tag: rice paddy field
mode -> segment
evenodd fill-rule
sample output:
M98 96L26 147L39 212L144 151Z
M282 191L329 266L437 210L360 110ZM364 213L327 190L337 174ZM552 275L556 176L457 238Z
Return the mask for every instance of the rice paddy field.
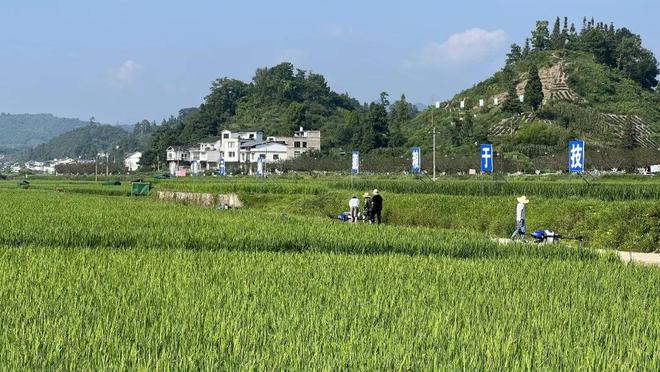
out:
M589 185L570 179L512 180L493 182L454 179L435 182L405 178L286 177L263 180L207 177L196 179L154 181L155 190L223 193L236 192L244 203L242 209L224 210L165 202L152 197L129 197L129 183L111 187L90 181L51 178L33 180L29 189L19 189L14 181L0 181L0 359L5 370L158 369L249 370L431 370L659 370L660 365L660 267L624 264L606 250L622 249L652 252L660 248L660 182L652 179L600 179ZM528 230L547 228L585 238L582 245L499 244L494 239L508 236L513 228L513 211L517 194L528 196ZM343 223L329 218L344 210L352 193L363 193L379 187L385 200L384 226Z

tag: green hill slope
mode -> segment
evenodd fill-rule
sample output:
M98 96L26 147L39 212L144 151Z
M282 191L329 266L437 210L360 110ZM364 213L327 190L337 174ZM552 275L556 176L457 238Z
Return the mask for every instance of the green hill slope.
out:
M107 125L89 124L88 125L60 135L51 140L47 143L39 145L27 151L24 156L25 159L36 160L49 160L55 158L66 158L64 157L89 159L94 157L98 152L111 151L118 145L126 142L129 137L129 133L120 127Z
M653 53L642 47L641 37L626 29L585 20L579 33L565 18L563 29L558 17L551 33L548 29L548 21L539 21L523 48L513 44L503 69L488 79L461 92L438 108L428 107L421 113L403 97L392 103L385 92L374 102L361 104L347 94L339 94L330 89L322 75L295 69L290 63L259 69L248 83L226 77L213 82L210 93L199 107L182 110L179 116L165 121L153 134L143 159L146 165L164 156L167 146L192 144L202 138L216 135L223 129L259 129L270 135L286 135L299 126L321 130L323 155L339 157L354 148L386 158L400 158L412 146L431 147L431 127L435 123L439 154L473 156L478 144L488 141L497 145L498 152L527 159L564 153L567 140L574 138L588 139L590 149L645 150L651 158L657 157L656 149L660 147L660 94L657 90L658 63ZM517 102L519 96L524 96L524 103Z
M0 147L18 147L31 146L46 142L55 137L61 134L89 124L78 119L63 118L59 118L49 114L14 114L0 113L0 143Z
M660 93L647 86L657 83L657 62L651 53L641 47L641 38L625 29L616 30L612 27L589 22L586 30L572 34L574 48L553 48L551 44L537 50L527 50L523 54L514 43L505 67L491 77L459 93L436 109L430 108L417 117L406 130L411 143L431 144L428 132L432 121L436 123L442 150L449 152L473 151L475 142L488 141L495 143L501 151L516 153L531 157L562 152L569 138L586 138L592 148L601 149L617 148L630 150L640 148L656 150L660 143ZM527 85L532 69L537 69L542 88L542 101L537 109L530 105ZM629 52L642 55L627 67L621 60L625 56L620 49L623 43L616 38L638 40L637 49ZM608 53L597 49L593 51L587 41L591 34L601 34L605 38L610 37L609 58L602 57ZM509 92L514 92L516 101L523 95L523 102L510 107ZM603 63L603 59L618 62Z

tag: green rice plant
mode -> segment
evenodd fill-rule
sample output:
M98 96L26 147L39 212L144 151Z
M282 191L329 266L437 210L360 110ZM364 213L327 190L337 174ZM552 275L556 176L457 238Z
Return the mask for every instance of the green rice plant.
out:
M655 268L621 265L598 260L568 261L518 257L494 260L459 260L435 256L329 254L325 253L237 252L218 250L73 248L0 246L0 357L4 369L13 370L504 370L660 370L658 343L660 336L660 271Z
M395 226L378 226L344 223L326 218L297 216L279 213L252 211L206 209L144 199L107 197L73 194L58 194L41 192L23 193L16 191L0 191L0 203L6 207L0 210L0 218L4 225L0 232L0 244L12 246L32 245L70 247L95 247L216 250L221 249L249 251L315 251L360 254L400 253L411 254L435 254L461 258L480 257L500 258L515 256L527 256L566 259L592 259L593 254L567 247L544 246L533 249L519 244L499 245L482 233Z
M566 237L583 237L585 245L594 248L652 252L660 247L660 202L649 200L636 200L607 202L595 199L552 199L530 196L531 201L527 206L527 227L529 232L541 229L555 230ZM480 232L495 237L509 237L515 226L515 197L493 196L489 197L424 194L394 194L385 189L382 194L385 200L383 215L385 223L403 226L414 226ZM320 195L256 194L239 194L248 209L312 216L333 216L346 209L351 193L340 191L330 191Z

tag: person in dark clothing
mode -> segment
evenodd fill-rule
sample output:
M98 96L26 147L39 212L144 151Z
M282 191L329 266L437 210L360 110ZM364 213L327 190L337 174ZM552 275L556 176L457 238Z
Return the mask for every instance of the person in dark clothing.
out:
M365 201L364 210L363 217L364 215L364 221L367 223L371 223L373 222L372 213L372 208L373 204L371 199L371 195L369 193L365 193L363 196Z
M382 219L381 215L383 206L383 199L378 190L374 188L373 192L372 201L372 211L371 215L372 217L372 221L377 223L380 224Z

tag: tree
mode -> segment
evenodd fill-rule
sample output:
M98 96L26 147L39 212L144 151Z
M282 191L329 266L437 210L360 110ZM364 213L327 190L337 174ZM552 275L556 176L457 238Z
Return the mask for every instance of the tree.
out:
M291 131L296 131L300 127L305 127L305 114L306 108L303 104L296 102L292 102L288 107L287 118L287 122L289 123Z
M368 119L362 123L361 137L360 142L359 149L364 153L368 152L376 148L377 148L377 137L376 132L372 124L368 121L371 121Z
M390 103L389 101L389 97L388 93L384 92L381 92L380 95L380 104L386 108L389 107Z
M564 40L563 36L562 36L560 19L558 16L555 21L552 33L550 37L550 44L552 48L553 49L558 50L563 48Z
M526 58L529 55L530 51L530 40L528 37L525 42L525 45L522 52L522 58Z
M582 49L593 54L595 57L598 63L613 67L615 66L614 59L614 42L607 37L607 32L601 29L595 28L589 28L580 38L580 44Z
M624 71L625 75L638 82L643 88L651 90L658 85L658 81L657 77L660 72L658 68L658 62L653 53L646 49L640 49L637 62L626 71Z
M532 45L535 51L541 51L547 49L549 46L549 36L548 25L549 25L548 21L542 20L544 21L537 21L535 30L532 33L532 37L531 39Z
M389 137L388 128L388 120L387 107L389 104L386 93L381 93L381 99L380 103L372 103L369 107L369 112L367 116L367 123L369 128L373 129L374 137L374 148L387 147ZM370 136L370 132L368 129L365 133Z
M343 117L344 115L344 124L339 131L337 140L340 145L345 146L349 146L352 148L359 148L361 140L361 132L359 116L356 111L345 111Z
M540 79L538 68L534 65L532 65L529 72L529 76L527 84L525 88L525 100L531 107L535 111L539 108L542 103L544 97L542 89L542 83Z
M569 31L568 38L568 45L569 49L575 49L575 43L578 38L578 36L575 25L576 24L572 23Z
M392 106L390 114L389 135L389 147L402 147L406 142L406 137L403 130L403 127L407 126L416 114L416 109L411 103L407 102L404 94L402 94L400 100L396 101Z
M621 71L626 76L637 82L643 87L647 89L651 89L658 84L657 76L660 72L658 69L658 64L656 59L652 52L642 47L642 41L640 36L633 33L625 28L621 28L614 33L611 37L615 46L613 53L614 66Z
M516 86L515 81L511 81L508 88L507 97L502 106L502 111L510 113L515 114L522 112L522 106L518 98L516 91Z
M522 59L522 51L520 47L517 44L513 43L515 44L511 44L511 49L509 53L507 54L506 65L510 65L514 64Z

